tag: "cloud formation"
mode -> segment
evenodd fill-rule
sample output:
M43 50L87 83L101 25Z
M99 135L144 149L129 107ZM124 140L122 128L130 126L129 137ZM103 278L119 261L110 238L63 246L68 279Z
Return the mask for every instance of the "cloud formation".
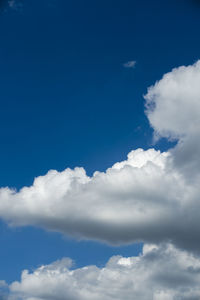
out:
M115 256L110 259L104 268L99 268L96 266L87 266L79 269L73 268L73 264L71 260L66 258L48 265L40 267L30 274L27 270L22 271L21 282L13 282L10 286L10 300L22 299L25 300L39 300L43 299L48 300L52 299L57 300L121 300L123 299L130 300L134 299L147 300L151 299L156 300L173 300L177 299L186 300L196 300L200 298L200 259L193 256L185 251L180 251L170 244L158 246L150 245L145 245L141 256L137 257L128 257Z
M149 88L146 97L146 113L157 137L164 137L177 140L177 146L165 153L151 149L146 151L138 149L129 153L127 160L115 164L104 172L95 172L92 177L88 177L83 168L67 169L62 172L51 170L45 176L41 176L35 179L32 187L25 187L18 192L9 188L0 188L0 217L13 226L19 226L32 225L59 232L81 239L90 239L102 241L113 244L123 244L141 241L151 243L171 242L182 249L190 249L195 252L200 249L199 233L200 217L199 185L200 181L199 171L200 161L199 157L200 143L199 139L200 129L200 61L191 66L174 69L153 86Z
M155 132L158 136L173 139L177 139L181 140L192 134L192 135L200 132L200 122L199 124L200 116L200 84L199 86L200 78L200 61L199 61L193 65L185 67L185 66L173 69L172 71L164 75L160 81L156 82L154 86L150 87L146 96L145 95L147 111L146 112L151 125L154 128Z
M146 99L147 115L151 125L154 129L156 137L164 137L170 139L178 139L178 145L171 152L173 156L175 167L182 170L188 178L195 177L199 174L200 161L199 157L200 151L200 138L199 140L200 129L200 60L198 62L191 66L175 68L172 72L165 74L162 79L153 86L148 89L148 93L145 97Z

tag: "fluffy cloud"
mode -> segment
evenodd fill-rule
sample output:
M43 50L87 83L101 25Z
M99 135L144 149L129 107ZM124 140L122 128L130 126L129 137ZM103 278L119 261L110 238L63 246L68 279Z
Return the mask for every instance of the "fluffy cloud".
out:
M66 258L48 265L40 267L30 274L27 270L23 271L20 282L13 282L10 286L10 294L9 299L38 300L91 300L121 300L125 299L130 300L134 299L147 300L176 300L180 299L189 300L196 300L200 298L200 260L185 251L180 251L169 244L158 247L153 245L146 245L141 256L128 258L117 256L111 258L103 269L96 266L87 266L79 269L73 268L72 261Z
M104 173L96 173L91 178L86 175L84 169L80 168L73 170L67 169L62 172L51 171L46 175L35 179L33 186L23 188L19 193L6 188L0 190L0 215L12 225L16 226L31 225L40 226L49 230L54 230L80 238L99 240L114 244L130 243L136 241L158 242L169 240L181 245L183 237L187 247L188 239L193 229L195 248L197 244L198 229L194 232L193 228L199 224L199 216L196 198L198 194L198 188L190 185L177 173L171 168L167 169L166 166L169 159L169 154L153 150L144 151L139 149L130 153L127 160L116 164ZM196 219L193 213L189 215L194 209L196 213ZM189 222L185 227L186 216ZM190 247L194 245L189 242Z
M88 177L83 168L67 169L62 172L50 171L45 176L37 177L31 187L25 187L18 192L8 188L0 188L0 217L13 226L35 225L49 230L58 231L79 238L99 240L114 244L122 244L140 241L155 243L170 241L180 247L195 251L200 249L199 233L200 217L199 185L200 181L199 172L200 161L199 156L200 141L197 137L200 133L200 61L191 66L174 69L148 90L146 97L146 113L157 136L178 140L177 146L165 153L151 149L145 151L140 149L130 152L126 161L117 163L104 172L95 172L92 177Z
M162 79L153 86L149 88L146 97L145 95L146 101L147 115L151 125L155 131L155 137L165 137L169 139L174 139L178 140L178 145L172 151L175 167L181 170L188 178L199 173L200 163L199 155L200 151L200 138L199 140L200 129L200 61L199 61L193 65L185 67L185 66L173 69L172 72L165 74Z
M91 178L86 175L84 169L78 168L73 170L67 169L60 173L55 171L51 171L46 175L35 179L33 186L24 188L18 192L13 191L7 188L0 190L0 215L13 225L38 225L51 230L55 230L78 237L96 239L114 243L125 243L140 239L145 236L151 235L156 237L155 229L161 221L163 225L168 223L168 219L173 213L173 203L178 202L178 196L171 200L171 198L175 192L167 192L176 179L177 174L166 173L165 168L167 154L152 149L147 151L139 149L130 153L126 161L116 164L104 173L97 172ZM182 196L182 185L180 192ZM159 202L162 197L162 203Z
M164 75L162 79L153 86L148 89L148 93L145 97L146 101L147 113L149 120L157 135L162 137L183 139L185 137L192 134L192 135L200 132L200 83L200 61L199 61L193 65L185 67L185 66L173 69L172 71Z

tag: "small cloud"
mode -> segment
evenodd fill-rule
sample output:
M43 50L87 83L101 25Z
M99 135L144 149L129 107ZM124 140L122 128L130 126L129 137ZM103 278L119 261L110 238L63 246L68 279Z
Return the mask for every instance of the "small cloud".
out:
M136 61L132 60L133 61L129 61L123 64L124 67L127 68L134 68L136 64Z

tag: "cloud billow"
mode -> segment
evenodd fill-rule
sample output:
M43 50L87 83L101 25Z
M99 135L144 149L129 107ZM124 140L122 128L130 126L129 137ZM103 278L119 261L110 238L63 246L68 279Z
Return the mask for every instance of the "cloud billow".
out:
M28 300L32 299L37 300L45 299L64 300L124 300L122 299L130 300L134 299L147 300L151 299L156 300L170 300L174 299L191 300L199 299L200 295L200 259L184 251L178 250L171 243L158 246L154 245L144 245L143 254L138 257L127 257L115 256L110 259L104 268L99 268L94 265L81 268L74 268L71 260L67 258L57 261L49 265L42 266L29 273L27 269L22 272L21 281L12 283L9 287L9 299L14 300L19 299Z
M196 253L200 248L199 236L200 216L199 186L200 180L199 138L200 130L200 61L193 65L174 69L149 89L145 97L146 101L146 113L157 138L162 137L177 140L177 145L167 152L162 153L153 149L148 150L138 149L130 152L126 160L115 164L104 172L95 172L92 177L88 177L83 168L67 169L62 172L51 170L44 176L37 177L31 187L24 187L18 192L9 188L0 188L0 217L13 226L24 226L28 225L39 226L45 229L59 232L80 239L89 239L101 241L116 245L137 242L158 243L171 242L178 247L191 250Z

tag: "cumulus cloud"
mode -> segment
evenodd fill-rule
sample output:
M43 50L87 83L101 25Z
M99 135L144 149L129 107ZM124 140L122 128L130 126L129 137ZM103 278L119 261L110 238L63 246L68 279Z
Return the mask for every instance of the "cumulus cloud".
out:
M198 61L193 65L179 67L164 75L162 79L153 86L148 89L148 93L145 97L146 101L146 113L151 125L154 129L156 137L164 137L173 140L173 139L178 141L178 145L172 151L175 166L182 170L188 178L199 173L200 161L199 157L200 149L200 138L199 140L200 129L200 61Z
M0 188L0 217L13 226L35 225L49 230L58 231L77 238L98 240L114 244L124 244L139 241L151 243L160 243L168 241L172 242L179 247L196 251L200 249L199 233L200 217L199 185L200 181L199 171L200 161L199 157L200 111L200 61L191 66L174 69L153 86L149 88L146 98L146 113L157 136L177 140L177 145L167 152L162 153L153 149L146 150L138 149L129 153L127 160L115 164L104 172L95 172L92 177L88 177L83 168L67 169L62 172L51 170L45 176L41 176L35 179L32 187L25 187L18 191L7 188Z
M77 168L73 170L67 169L60 173L56 171L49 171L47 175L36 178L33 186L24 188L18 192L5 188L0 190L0 215L13 226L33 225L40 226L49 230L55 230L79 238L99 240L114 244L124 244L137 241L158 242L169 240L179 244L183 243L182 238L187 246L192 228L195 239L198 234L198 229L193 230L194 225L199 224L199 214L197 210L197 204L198 188L194 189L176 172L172 168L167 169L166 165L169 158L169 153L161 153L152 149L146 151L139 149L130 153L127 160L116 164L104 173L96 172L93 177L88 177L83 168ZM196 210L196 218L188 213ZM185 227L186 216L189 222ZM199 243L194 240L195 246ZM190 247L194 246L189 242Z
M185 66L173 69L172 71L164 75L162 79L153 86L148 89L148 93L145 97L146 99L147 115L150 122L155 131L159 136L163 137L180 139L200 131L200 84L199 86L200 78L200 61L199 61L193 65L185 67Z
M123 64L124 67L127 68L134 68L136 64L136 61L132 60L133 61L129 61Z
M26 270L22 271L21 282L13 282L10 286L10 294L9 299L38 300L48 300L52 299L57 300L117 300L121 300L125 299L130 300L134 299L147 300L151 299L156 300L173 300L177 299L188 300L196 300L200 298L200 259L184 251L180 251L170 244L158 246L150 245L145 245L141 256L137 257L127 257L115 256L110 259L104 268L99 268L96 266L88 266L81 268L74 268L70 259L66 258L48 265L42 266L31 273Z
M92 177L88 177L83 168L67 169L63 172L49 171L47 175L36 178L34 182L33 186L24 188L18 192L5 188L0 190L0 215L13 225L34 225L43 227L52 230L56 230L79 238L96 239L113 243L125 243L135 241L145 237L151 236L151 240L157 237L158 233L154 233L156 228L160 223L160 228L166 226L173 213L174 208L174 204L178 203L180 195L182 196L182 184L180 190L176 187L176 199L171 199L175 192L169 190L177 179L178 174L173 174L165 170L165 166L168 155L167 153L161 153L152 149L145 151L140 149L130 152L128 158L125 162L117 163L104 173L96 172ZM162 235L162 228L159 235Z

